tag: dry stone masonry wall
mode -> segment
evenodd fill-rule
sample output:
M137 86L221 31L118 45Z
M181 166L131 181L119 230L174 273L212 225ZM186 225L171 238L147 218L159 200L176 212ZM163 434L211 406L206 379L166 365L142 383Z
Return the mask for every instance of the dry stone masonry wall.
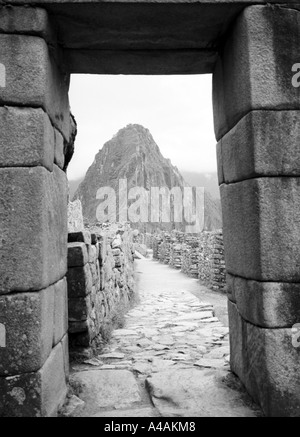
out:
M221 231L215 231L211 232L205 232L200 235L199 242L199 280L214 290L224 290L226 283L226 274L224 253L223 236Z
M174 268L181 269L182 272L193 278L199 278L200 282L206 285L216 291L225 291L226 279L223 239L222 230L208 232L203 232L197 236L194 236L176 231L170 233L165 233L155 236L146 236L145 240L149 246L153 248L153 258Z
M132 231L127 227L111 227L99 229L92 233L88 231L69 233L68 254L68 271L67 276L68 286L70 351L78 353L85 348L100 346L103 342L104 333L103 329L106 324L110 322L112 315L122 307L126 307L133 296L134 290L134 260L133 255L134 249Z

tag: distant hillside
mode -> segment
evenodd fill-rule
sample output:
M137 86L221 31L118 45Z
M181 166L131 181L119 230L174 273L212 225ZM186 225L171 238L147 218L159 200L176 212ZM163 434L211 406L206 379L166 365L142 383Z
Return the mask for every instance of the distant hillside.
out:
M220 199L220 195L218 183L218 179L217 172L203 173L185 171L181 171L181 173L186 182L192 186L199 187L204 187L211 194L214 199Z
M81 182L83 181L84 177L83 177L76 179L67 181L69 182L69 193L70 199L73 199L75 193Z
M183 188L191 185L184 180L177 167L173 166L169 159L164 158L148 129L136 124L131 124L122 129L109 141L102 148L96 155L93 163L88 170L83 181L74 181L70 189L74 189L80 182L73 199L79 198L82 203L84 216L91 224L96 221L96 213L99 202L95 195L100 187L111 187L118 193L119 179L127 179L128 190L134 187L144 187L147 191L152 187L167 187L171 189L175 187ZM205 208L205 215L204 219L205 229L209 230L221 227L222 223L219 202L215 202L209 192L205 190L204 204ZM183 224L159 224L159 228L168 229L173 228L182 229ZM152 231L153 227L158 227L158 224L148 224L144 230ZM194 186L205 186L200 184Z

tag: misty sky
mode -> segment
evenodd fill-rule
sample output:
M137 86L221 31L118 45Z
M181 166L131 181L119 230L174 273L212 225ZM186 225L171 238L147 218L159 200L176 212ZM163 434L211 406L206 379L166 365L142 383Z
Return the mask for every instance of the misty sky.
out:
M93 162L95 155L105 142L109 141L118 130L129 124L140 124L149 129L164 156L171 159L172 163L182 170L208 172L216 171L216 163L215 140L213 128L212 103L212 75L171 76L138 76L72 75L70 94L71 109L76 118L78 125L78 134L75 145L75 153L68 169L68 178L72 180L84 176L88 168Z

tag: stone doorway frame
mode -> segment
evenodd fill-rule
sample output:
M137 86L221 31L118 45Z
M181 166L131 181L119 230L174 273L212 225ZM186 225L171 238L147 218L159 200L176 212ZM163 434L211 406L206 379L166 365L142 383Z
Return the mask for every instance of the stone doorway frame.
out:
M163 28L150 22L149 29L155 33L149 49L131 46L134 36L128 31L131 38L128 49L96 47L102 44L101 29L88 29L97 36L95 51L79 46L82 42L72 39L72 13L79 7L91 8L88 15L100 8L98 1L78 2L70 8L70 1L38 1L40 8L20 6L38 2L18 0L0 8L0 62L4 67L0 84L1 203L0 212L1 241L0 252L0 323L5 326L5 340L0 347L0 415L39 416L53 416L65 397L68 367L66 303L67 293L65 277L67 266L67 183L64 171L64 153L70 140L70 120L68 96L69 74L75 72L161 74L214 72L214 112L219 174L222 201L229 304L231 351L231 368L240 378L252 396L269 416L300 416L300 348L293 347L291 327L300 320L300 267L299 118L299 89L292 84L292 67L297 61L300 34L298 3L292 1L282 4L251 6L251 1L242 3L219 1L215 4L204 2L174 2L172 8L177 25L180 11L186 13L185 20L190 20L196 10L210 21L207 29L204 22L200 23L214 41L205 41L200 29L197 37L203 46L197 48L193 39L187 47L166 47L157 36ZM143 6L151 16L155 8L164 8L168 1L157 4L145 3L116 4L124 11L130 10L129 21L136 23L134 12L141 13ZM60 23L64 16L71 22L64 35ZM109 1L104 6L108 11L106 25L109 21ZM81 25L74 18L73 27Z

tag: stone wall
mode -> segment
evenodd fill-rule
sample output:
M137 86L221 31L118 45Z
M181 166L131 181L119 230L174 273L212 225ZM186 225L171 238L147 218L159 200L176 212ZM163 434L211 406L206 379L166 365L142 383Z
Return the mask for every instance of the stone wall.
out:
M260 404L265 414L269 416L300 416L300 349L291 339L292 328L300 321L300 211L299 108L299 84L292 84L292 78L285 66L294 64L294 52L299 46L299 11L266 5L246 8L236 20L221 51L214 73L213 93L215 129L217 140L218 171L224 224L224 239L228 277L229 317L231 351L230 356L231 368L240 378L254 400Z
M223 237L221 231L215 231L211 232L205 232L200 235L199 248L199 280L214 290L224 291L226 283L226 273L224 253Z
M199 242L198 238L192 237L191 237L184 246L183 248L182 263L182 272L186 274L191 277L198 278L199 272Z
M134 294L134 267L133 254L134 248L132 234L129 228L112 227L93 229L91 233L87 230L75 233L69 233L68 254L68 271L67 275L68 287L69 317L69 335L71 351L77 351L82 348L97 347L103 344L103 326L108 323L114 313L122 306L126 306Z
M0 218L1 239L0 252L0 323L1 327L0 364L0 417L55 416L66 395L68 374L67 297L67 286L65 277L67 270L67 180L65 172L65 157L71 137L71 128L68 96L69 76L60 57L61 53L56 42L55 31L45 10L37 8L24 8L2 7L0 13L0 56L2 68L6 74L4 86L0 86L0 168L1 209Z
M216 291L225 291L226 279L226 274L222 231L202 232L197 237L177 231L170 233L164 233L151 237L147 236L146 241L153 247L153 258L174 268L181 269L182 272L194 278L199 278L200 282L206 285Z

